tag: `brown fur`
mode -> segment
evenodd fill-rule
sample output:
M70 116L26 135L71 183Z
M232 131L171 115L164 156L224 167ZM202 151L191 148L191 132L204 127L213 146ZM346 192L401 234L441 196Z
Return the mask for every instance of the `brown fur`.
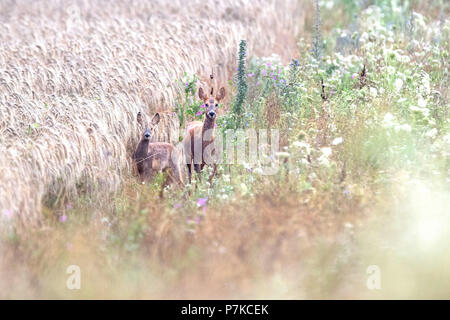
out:
M133 155L133 157L141 182L144 183L150 180L159 172L167 172L169 175L162 185L161 196L164 188L169 183L169 179L184 187L184 183L180 165L182 158L180 153L172 144L161 142L150 142L150 138L146 138L144 134L152 132L147 128ZM159 114L156 114L152 123L153 128L159 121Z
M216 104L225 97L225 90L223 87L219 90L219 94L214 97L208 97L204 92L203 88L199 88L198 94L200 99L204 101L207 106L205 114L205 119L203 123L199 121L194 121L187 124L185 135L182 143L185 152L186 162L188 170L188 175L189 183L191 183L192 165L194 166L194 169L198 174L206 164L203 154L205 148L214 142L215 117L213 118L208 117L207 115L211 110L215 112ZM200 159L200 155L196 154L194 148L196 144L203 146L201 150L202 154ZM217 167L215 162L213 165L213 172L209 179L210 183L213 177L216 173ZM205 133L211 133L211 136L206 136ZM197 163L196 159L201 160L201 163ZM210 93L213 93L212 88Z

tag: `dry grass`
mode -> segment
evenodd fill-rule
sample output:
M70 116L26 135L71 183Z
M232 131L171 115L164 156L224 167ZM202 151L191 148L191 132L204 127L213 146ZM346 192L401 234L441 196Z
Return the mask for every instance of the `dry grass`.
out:
M129 150L135 142L138 133L135 118L136 112L171 111L179 90L175 83L185 73L207 75L213 70L219 82L226 83L234 69L238 41L244 38L248 40L249 50L252 54L280 53L282 57L290 57L298 22L304 16L296 1L189 1L188 5L182 1L23 1L3 1L0 5L0 132L0 208L12 213L16 222L26 225L40 222L42 200L48 205L62 204L86 192L93 196L96 190L115 191L120 187L124 172L129 172ZM171 125L162 128L158 138L168 139L164 132L177 129L177 121L168 119Z

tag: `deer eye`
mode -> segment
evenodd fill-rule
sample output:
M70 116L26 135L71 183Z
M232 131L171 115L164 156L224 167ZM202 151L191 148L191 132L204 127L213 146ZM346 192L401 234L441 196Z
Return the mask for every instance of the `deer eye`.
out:
M206 102L205 106L208 107L209 106Z
M216 102L215 107L218 107L218 104Z

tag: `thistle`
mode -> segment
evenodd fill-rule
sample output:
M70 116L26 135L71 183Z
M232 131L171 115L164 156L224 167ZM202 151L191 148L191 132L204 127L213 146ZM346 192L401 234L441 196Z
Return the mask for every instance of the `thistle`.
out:
M232 109L234 116L235 114L236 127L240 127L240 120L243 113L243 103L246 97L247 91L247 87L245 67L246 49L246 40L241 40L239 47L239 58L237 78L237 88L238 90L235 102Z

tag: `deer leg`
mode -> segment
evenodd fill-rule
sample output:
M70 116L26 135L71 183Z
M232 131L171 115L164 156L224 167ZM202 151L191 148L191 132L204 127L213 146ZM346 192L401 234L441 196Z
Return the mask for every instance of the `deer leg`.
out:
M201 181L201 165L199 164L194 164L194 169L196 172L199 178L199 181Z
M211 185L213 177L217 174L217 166L215 162L213 165L213 171L209 178L209 182Z
M192 165L190 162L188 165L187 163L188 173L188 179L190 185L191 183L192 167Z

